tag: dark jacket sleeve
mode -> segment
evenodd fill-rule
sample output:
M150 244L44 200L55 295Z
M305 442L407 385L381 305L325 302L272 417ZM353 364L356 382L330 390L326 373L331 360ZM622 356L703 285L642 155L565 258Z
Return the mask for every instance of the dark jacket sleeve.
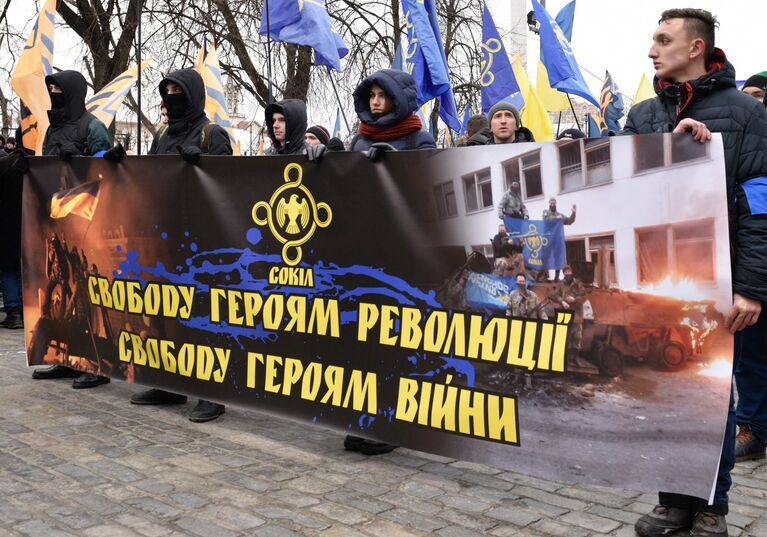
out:
M758 105L750 115L744 131L738 164L737 184L735 188L737 223L735 242L736 248L733 272L733 288L735 292L749 298L767 302L767 180L761 179L767 177L767 115L762 107Z
M210 145L207 154L212 155L232 155L233 153L231 142L228 134L225 129L217 125L212 128Z
M421 129L418 133L416 141L416 149L432 149L436 148L435 142L431 134L427 133L429 132Z
M634 135L639 133L636 126L635 119L636 114L634 112L635 110L633 106L629 112L626 122L623 129L619 134L622 135Z
M109 150L112 146L111 140L106 126L99 120L95 118L89 125L86 143L86 151L89 156L93 156L100 152Z

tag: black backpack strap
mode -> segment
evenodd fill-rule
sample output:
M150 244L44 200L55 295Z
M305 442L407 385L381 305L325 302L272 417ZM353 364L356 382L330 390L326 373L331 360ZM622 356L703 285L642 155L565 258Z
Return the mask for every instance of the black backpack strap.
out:
M213 131L217 125L213 123L209 122L203 127L201 132L200 147L203 154L208 154L210 150Z
M90 125L93 120L98 119L91 113L87 111L80 117L78 125L78 141L81 141L84 147L87 145L87 141L89 130Z

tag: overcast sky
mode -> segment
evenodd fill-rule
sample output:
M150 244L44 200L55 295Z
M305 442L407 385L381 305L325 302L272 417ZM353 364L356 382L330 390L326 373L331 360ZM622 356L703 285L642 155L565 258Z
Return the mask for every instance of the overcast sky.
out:
M619 1L611 0L576 0L575 18L572 40L572 49L579 64L599 77L599 80L584 71L584 76L597 98L607 69L624 94L632 99L643 72L651 81L654 74L651 60L647 56L660 13L667 9L677 7L693 7L709 10L718 17L720 24L715 44L723 50L736 69L738 79L745 79L758 72L767 70L767 53L763 38L767 21L767 3L763 0L730 0L726 1L700 0L673 2L666 0ZM497 26L507 33L511 28L510 0L487 0ZM546 0L546 8L554 17L569 0ZM536 43L530 40L531 55L529 61L537 49ZM532 3L528 0L526 12L532 9Z

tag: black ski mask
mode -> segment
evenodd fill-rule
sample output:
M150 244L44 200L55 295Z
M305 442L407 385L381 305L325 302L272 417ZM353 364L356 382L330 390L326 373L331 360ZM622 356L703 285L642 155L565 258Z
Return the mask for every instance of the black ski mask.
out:
M175 120L183 118L187 110L187 99L185 93L176 93L172 94L167 94L164 99L168 115L169 120Z
M63 92L58 92L54 93L50 93L51 105L53 110L60 110L64 108L66 104L66 100L65 96Z

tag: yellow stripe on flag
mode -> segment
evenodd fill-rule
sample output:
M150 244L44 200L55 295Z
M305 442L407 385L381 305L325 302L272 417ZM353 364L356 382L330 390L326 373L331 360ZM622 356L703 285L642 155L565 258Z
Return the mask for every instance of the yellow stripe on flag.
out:
M551 87L547 71L543 63L539 61L538 65L536 83L536 90L545 108L549 112L560 112L569 108L569 103L566 95Z
M201 75L206 89L206 98L205 111L211 121L212 122L224 128L228 133L234 155L240 155L240 147L235 138L234 132L228 110L221 72L215 44L212 44L205 59L202 69Z
M100 181L92 181L71 189L58 192L54 194L51 200L50 217L56 219L63 218L71 214L90 220L92 220L99 201L100 187Z
M35 151L39 156L42 152L42 147L45 133L49 125L47 113L51 106L50 99L45 83L45 77L53 72L54 25L56 16L56 0L45 0L37 21L15 66L11 78L11 85L14 91L28 108L34 118L26 120L28 126L36 124L36 133L29 131L24 140L31 140L36 137Z
M512 60L512 68L522 95L525 101L525 104L520 111L521 118L523 126L531 130L536 141L548 141L554 139L551 121L540 98L530 82L527 73L522 65L521 57L517 52Z

